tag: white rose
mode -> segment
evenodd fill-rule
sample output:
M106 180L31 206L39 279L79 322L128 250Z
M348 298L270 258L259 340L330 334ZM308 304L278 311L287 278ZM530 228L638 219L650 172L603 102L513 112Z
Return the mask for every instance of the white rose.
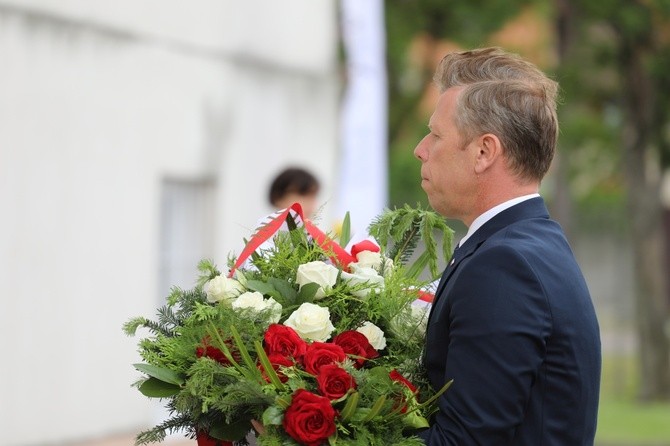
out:
M350 286L360 288L359 285L366 284L366 288L358 289L351 293L360 298L366 297L370 292L374 291L378 293L384 288L384 278L375 269L368 267L361 267L358 265L350 264L350 268L352 269L352 273L342 272L342 278Z
M383 350L386 346L386 339L382 330L371 322L367 321L361 326L355 330L365 335L372 347L378 350Z
M366 251L362 251L356 254L357 264L362 267L368 267L377 269L381 266L382 262L382 257L380 252Z
M330 320L330 313L328 309L311 303L303 303L299 308L290 315L284 323L284 325L291 327L299 334L302 339L323 342L327 340L335 329Z
M208 302L213 303L223 301L228 303L245 291L245 289L239 281L220 275L210 280L205 284L204 289L207 295Z
M314 261L300 265L297 270L296 281L299 285L301 287L309 283L317 283L320 287L314 297L318 299L325 297L326 293L335 285L339 271L337 268L322 261Z
M382 256L380 252L366 251L362 251L356 254L357 262L350 264L351 265L356 265L363 268L372 268L378 271L382 270L381 271L384 276L393 269L393 260Z
M269 316L269 322L276 323L281 319L282 306L272 298L264 299L263 295L259 292L245 292L232 302L232 308L235 310L241 310L250 309L258 313L268 312Z

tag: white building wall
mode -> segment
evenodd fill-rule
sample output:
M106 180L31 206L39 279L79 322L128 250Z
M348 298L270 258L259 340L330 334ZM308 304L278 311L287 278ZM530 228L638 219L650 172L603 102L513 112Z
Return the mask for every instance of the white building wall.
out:
M0 429L3 445L45 445L137 430L152 424L152 405L129 385L140 376L129 364L138 361L135 338L125 338L120 326L133 315L152 315L159 299L159 285L162 183L166 178L214 182L212 247L205 253L223 266L229 251L241 249L241 240L268 208L264 200L270 177L286 163L298 163L314 170L323 182L322 199L332 201L336 165L338 89L335 58L336 30L334 1L158 1L17 0L0 2L0 380ZM333 217L327 204L322 217L326 225Z

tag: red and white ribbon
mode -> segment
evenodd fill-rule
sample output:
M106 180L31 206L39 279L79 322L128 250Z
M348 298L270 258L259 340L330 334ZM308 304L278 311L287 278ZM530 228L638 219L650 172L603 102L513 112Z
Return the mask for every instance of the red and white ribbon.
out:
M337 243L304 217L301 205L298 203L294 203L263 226L259 228L249 241L241 253L233 267L231 269L228 276L232 277L237 269L266 241L273 237L280 229L293 210L300 218L307 232L312 238L325 252L330 254L330 258L332 262L346 269L350 263L354 262L355 258L347 252Z

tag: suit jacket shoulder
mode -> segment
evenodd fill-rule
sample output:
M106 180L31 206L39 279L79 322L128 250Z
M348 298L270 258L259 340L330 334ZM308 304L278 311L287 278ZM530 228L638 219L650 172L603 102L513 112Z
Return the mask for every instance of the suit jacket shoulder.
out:
M428 444L506 444L524 445L551 444L571 445L592 444L595 431L600 368L600 349L598 325L585 281L559 225L550 219L542 198L529 200L500 213L479 229L455 254L454 263L445 269L428 322L425 362L431 382L438 388L448 379L454 379L454 384L440 400L440 409L431 428L422 434Z

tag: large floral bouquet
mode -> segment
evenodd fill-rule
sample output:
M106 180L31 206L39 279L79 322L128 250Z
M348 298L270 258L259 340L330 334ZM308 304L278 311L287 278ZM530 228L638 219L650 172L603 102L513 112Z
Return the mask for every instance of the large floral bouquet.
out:
M140 317L130 320L123 328L131 336L142 326L152 333L139 341L139 353L145 362L134 366L146 375L135 384L145 396L165 399L172 418L137 436L136 445L162 441L169 432L182 431L202 445L244 444L254 424L260 445L320 445L326 443L348 445L413 445L422 443L411 431L427 426L427 418L435 408L435 400L444 389L430 389L420 362L427 316L424 306L415 304L425 283L416 278L427 267L433 277L437 275L437 247L433 234L439 229L443 234L442 251L450 252L451 230L432 212L407 207L381 214L368 229L380 245L365 240L347 252L301 217L299 205L294 205L253 236L240 257L228 259L228 273L224 275L209 261L200 262L201 278L193 290L174 289L155 321ZM426 252L408 262L420 237ZM270 237L274 247L259 251L256 247ZM346 219L339 244L348 239ZM276 232L282 224L290 230Z

